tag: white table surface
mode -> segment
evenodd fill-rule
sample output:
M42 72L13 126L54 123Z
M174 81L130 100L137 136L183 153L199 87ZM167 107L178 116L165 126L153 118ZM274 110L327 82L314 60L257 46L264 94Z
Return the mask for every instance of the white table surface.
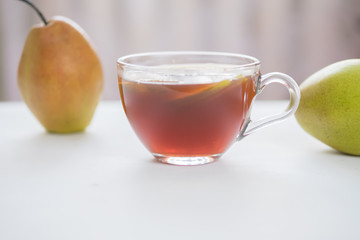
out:
M122 110L120 101L112 102L101 102L91 124L85 133L59 135L46 133L23 103L0 103L0 240L91 240L95 239L110 240L115 239L138 240L193 239L216 240L220 239L275 240L305 240L360 239L360 158L340 154L305 133L299 126L294 118L259 131L237 143L217 162L203 166L181 167L157 163L140 143L131 129ZM285 102L258 102L254 110L260 115L282 108Z

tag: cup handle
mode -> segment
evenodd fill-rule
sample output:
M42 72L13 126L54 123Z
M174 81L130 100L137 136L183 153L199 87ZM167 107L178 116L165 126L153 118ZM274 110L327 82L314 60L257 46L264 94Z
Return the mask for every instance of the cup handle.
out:
M244 128L236 140L240 140L243 138L264 127L283 120L287 118L292 116L295 112L299 105L300 99L300 91L298 86L294 79L287 75L282 73L274 72L259 77L257 87L256 95L260 94L267 85L271 83L279 83L285 86L288 90L290 95L289 104L286 110L283 112L270 116L264 118L259 120L253 121L250 119L246 124Z

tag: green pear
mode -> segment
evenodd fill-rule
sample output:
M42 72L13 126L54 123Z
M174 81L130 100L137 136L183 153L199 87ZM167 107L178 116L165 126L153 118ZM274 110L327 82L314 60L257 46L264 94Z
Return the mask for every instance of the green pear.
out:
M309 77L300 85L301 95L301 99L300 104L295 115L296 119L304 130L319 140L333 148L341 152L353 155L360 155L360 59L350 59L335 63L324 68Z
M26 0L22 0L32 6L38 13L44 22L34 26L30 31L27 36L18 68L18 83L20 91L24 101L32 112L40 122L49 132L64 133L83 131L89 124L99 101L103 86L103 75L101 63L87 34L74 22L68 18L59 16L51 18L47 21L40 12L33 4Z

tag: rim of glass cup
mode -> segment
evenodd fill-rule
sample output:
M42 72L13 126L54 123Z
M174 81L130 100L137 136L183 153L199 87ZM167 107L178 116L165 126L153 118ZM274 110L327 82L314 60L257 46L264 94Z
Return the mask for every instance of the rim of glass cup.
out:
M148 52L131 54L123 56L117 59L117 63L125 67L142 71L146 70L155 71L163 71L169 73L169 69L165 67L163 69L161 65L146 65L131 63L127 62L131 59L139 57L146 57L167 56L165 55L172 56L170 55L177 56L182 56L180 55L186 56L186 55L190 56L194 56L199 55L197 56L220 57L225 57L250 60L250 63L238 64L223 63L231 65L231 71L237 71L242 70L248 68L255 67L260 65L260 61L256 58L248 55L242 54L222 52L208 51L161 51L157 52ZM173 63L168 63L171 64ZM163 64L166 65L168 64Z

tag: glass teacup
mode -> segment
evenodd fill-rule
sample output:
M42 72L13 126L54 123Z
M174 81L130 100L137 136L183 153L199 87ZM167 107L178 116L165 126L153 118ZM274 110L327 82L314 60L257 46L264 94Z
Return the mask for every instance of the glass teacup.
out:
M265 126L289 117L295 112L299 104L300 92L297 83L290 77L281 73L260 74L260 61L253 57L237 54L210 52L155 52L130 55L119 58L117 62L119 87L122 102L125 113L133 129L142 142L157 160L166 163L178 165L199 165L215 161L235 142L255 131ZM258 121L252 121L250 115L253 101L266 85L273 82L281 83L287 88L290 94L290 104L286 111Z

